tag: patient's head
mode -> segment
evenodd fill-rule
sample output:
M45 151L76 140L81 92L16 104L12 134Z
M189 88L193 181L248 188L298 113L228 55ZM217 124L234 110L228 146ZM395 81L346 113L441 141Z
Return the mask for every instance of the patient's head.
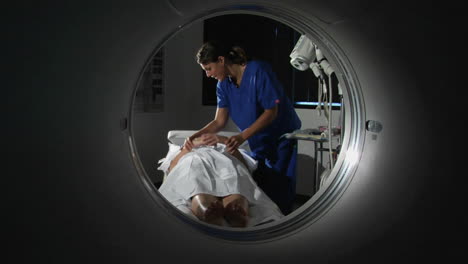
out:
M192 139L192 143L193 143L195 147L204 145L207 146L215 146L219 143L219 139L220 139L216 134L212 133L206 133Z

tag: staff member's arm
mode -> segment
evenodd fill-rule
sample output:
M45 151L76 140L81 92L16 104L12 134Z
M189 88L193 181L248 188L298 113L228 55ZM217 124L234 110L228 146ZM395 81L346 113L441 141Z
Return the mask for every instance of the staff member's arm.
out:
M239 134L229 138L226 145L229 153L233 153L243 142L261 130L271 123L272 121L276 119L278 111L278 107L276 104L273 108L269 109L265 109L264 111L254 123Z
M185 140L184 144L184 148L190 151L194 147L193 140L194 139L204 134L211 134L215 138L210 138L204 137L204 144L211 145L210 142L214 142L218 140L217 139L215 134L224 128L229 118L229 113L228 108L217 108L214 120L209 123L204 127Z

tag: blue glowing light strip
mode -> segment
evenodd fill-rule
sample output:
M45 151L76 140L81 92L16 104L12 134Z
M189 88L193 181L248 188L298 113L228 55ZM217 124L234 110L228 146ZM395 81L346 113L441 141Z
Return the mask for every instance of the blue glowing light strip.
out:
M295 105L312 106L317 106L320 104L317 102L295 102ZM341 107L341 103L332 103L332 106L336 106ZM324 103L321 103L321 105L324 105ZM325 104L328 105L329 105L329 103Z

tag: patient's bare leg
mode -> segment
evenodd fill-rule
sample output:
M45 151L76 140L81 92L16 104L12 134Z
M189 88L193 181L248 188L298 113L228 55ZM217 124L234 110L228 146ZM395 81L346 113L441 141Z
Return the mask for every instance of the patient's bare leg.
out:
M248 223L248 203L247 199L243 196L239 194L233 194L223 198L224 212L224 216L229 224L233 227L246 227Z
M195 216L202 221L212 224L221 226L223 223L224 209L223 204L219 198L212 195L206 194L199 194L192 197L191 209Z

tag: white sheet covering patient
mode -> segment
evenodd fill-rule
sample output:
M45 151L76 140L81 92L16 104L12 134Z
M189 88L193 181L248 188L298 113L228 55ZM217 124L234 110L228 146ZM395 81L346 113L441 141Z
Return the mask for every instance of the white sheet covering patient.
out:
M189 152L181 153L180 147L169 142L169 151L165 158L160 161L159 169L168 174L159 189L160 193L173 205L185 213L201 220L194 210L192 198L205 199L203 195L213 196L219 198L240 196L245 197L247 210L247 223L234 224L225 217L221 223L212 223L220 225L237 227L246 226L253 226L273 220L279 220L283 215L277 206L257 185L251 176L251 172L256 169L256 161L246 154L243 150L239 150L238 158L225 151L226 146L221 143L211 146L199 144ZM228 199L219 200L221 205Z

